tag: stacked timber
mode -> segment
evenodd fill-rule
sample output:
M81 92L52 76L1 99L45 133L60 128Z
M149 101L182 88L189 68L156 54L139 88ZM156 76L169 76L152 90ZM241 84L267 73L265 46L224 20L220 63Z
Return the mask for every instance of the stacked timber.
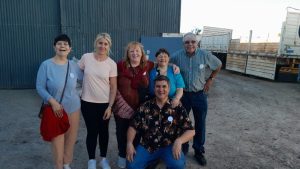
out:
M226 69L243 73L256 76L274 80L275 79L276 63L279 43L240 43L236 40L233 40L230 45L228 54L227 55L226 65Z

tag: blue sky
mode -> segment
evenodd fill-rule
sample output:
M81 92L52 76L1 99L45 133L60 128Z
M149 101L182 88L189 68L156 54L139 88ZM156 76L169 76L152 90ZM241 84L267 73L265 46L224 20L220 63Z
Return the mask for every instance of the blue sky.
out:
M180 30L183 34L192 30L193 29L198 28L202 29L205 26L209 26L233 29L233 38L241 38L242 41L246 41L249 35L249 31L253 29L253 41L279 41L279 35L281 31L282 22L284 21L287 13L286 7L290 6L295 8L300 9L300 0L205 0L182 0L181 19L181 26Z

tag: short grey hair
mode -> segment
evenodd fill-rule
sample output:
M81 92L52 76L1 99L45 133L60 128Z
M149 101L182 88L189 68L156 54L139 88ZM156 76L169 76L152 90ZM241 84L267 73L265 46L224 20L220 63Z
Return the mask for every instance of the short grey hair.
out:
M183 38L183 42L185 42L189 40L193 40L197 42L198 42L197 36L193 33L191 32L187 32L189 33L184 34Z

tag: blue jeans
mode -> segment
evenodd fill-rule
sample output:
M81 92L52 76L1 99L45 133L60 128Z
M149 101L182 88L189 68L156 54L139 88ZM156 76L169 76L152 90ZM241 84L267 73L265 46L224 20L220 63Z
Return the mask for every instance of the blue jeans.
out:
M202 91L198 91L200 92L184 92L184 94L181 101L183 105L187 111L189 113L192 108L195 122L195 135L193 141L193 147L196 153L205 153L204 145L205 143L205 131L206 125L207 105L207 95ZM186 153L185 151L188 151L188 144L184 144L183 147L183 151Z
M178 160L174 159L172 152L172 148L173 144L166 147L161 148L158 150L152 153L151 153L143 147L144 146L138 145L136 148L136 153L132 162L128 162L127 160L127 169L143 169L147 166L154 160L160 159L163 160L166 165L168 169L184 169L185 167L185 158L183 153L181 153L181 155L179 159Z

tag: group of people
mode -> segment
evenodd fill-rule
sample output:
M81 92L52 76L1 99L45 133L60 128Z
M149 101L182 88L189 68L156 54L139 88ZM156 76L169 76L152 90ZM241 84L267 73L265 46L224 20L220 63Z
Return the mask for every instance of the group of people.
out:
M63 34L56 37L54 41L54 47L55 55L41 64L37 75L36 88L44 103L50 105L56 117L60 118L63 110L68 114L70 127L66 133L54 137L51 142L53 156L56 169L69 169L73 158L73 152L79 126L80 110L81 110L87 131L86 146L89 158L88 163L88 169L96 169L96 149L98 140L100 151L100 167L104 169L110 169L109 162L106 158L109 139L109 120L113 113L116 124L116 132L119 152L117 162L119 168L138 169L145 168L154 163L158 159L163 160L168 168L180 169L185 167L185 156L188 152L189 147L188 142L193 138L194 156L201 166L206 164L204 145L205 141L205 120L207 112L207 93L221 67L221 61L209 52L197 48L197 36L192 33L185 34L183 38L183 49L177 52L171 57L166 49L159 49L155 55L156 59L155 63L148 60L141 43L137 42L131 42L126 46L124 59L117 63L109 57L112 40L109 34L100 32L95 39L93 52L84 54L78 62L70 61L66 58L71 50L71 40L67 35ZM77 81L82 81L82 93L79 97L76 87ZM196 125L193 126L188 114L192 108ZM148 90L150 94L146 101L144 95ZM211 70L210 76L206 78L207 70ZM68 81L64 84L66 77ZM59 102L61 96L63 101Z

